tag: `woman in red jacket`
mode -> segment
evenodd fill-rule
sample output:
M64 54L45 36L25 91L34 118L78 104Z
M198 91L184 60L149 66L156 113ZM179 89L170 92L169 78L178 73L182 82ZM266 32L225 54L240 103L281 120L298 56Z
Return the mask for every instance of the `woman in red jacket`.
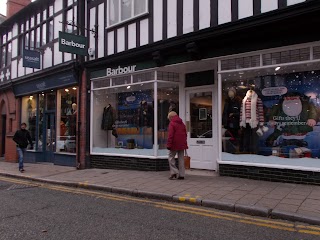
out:
M177 114L176 112L172 111L168 113L168 118L170 122L169 125L168 137L167 144L167 148L169 151L169 155L168 159L169 163L171 176L169 178L170 180L177 179L181 180L184 179L185 172L184 161L184 151L188 148L187 143L187 136L186 127L182 120ZM176 167L175 162L175 157L177 153L178 155L179 165L179 169Z

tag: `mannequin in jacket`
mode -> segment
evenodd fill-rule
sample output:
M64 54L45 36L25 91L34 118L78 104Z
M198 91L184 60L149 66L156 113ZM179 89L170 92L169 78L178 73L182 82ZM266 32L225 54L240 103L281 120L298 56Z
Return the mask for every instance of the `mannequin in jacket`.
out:
M240 147L240 151L247 153L258 153L258 142L259 138L258 133L261 132L260 128L262 128L264 123L264 119L263 106L262 100L261 100L253 89L247 91L245 98L242 101L241 109L240 114L240 126L242 129L242 139Z
M232 86L228 91L228 96L225 101L223 112L222 123L224 128L228 130L232 135L234 138L238 138L238 134L240 127L240 117L241 101L240 97L236 96L236 89Z
M117 136L112 137L112 133L114 129L114 113L113 108L110 103L103 109L103 113L101 125L101 129L107 132L106 141L106 147L114 147L115 145L115 137Z

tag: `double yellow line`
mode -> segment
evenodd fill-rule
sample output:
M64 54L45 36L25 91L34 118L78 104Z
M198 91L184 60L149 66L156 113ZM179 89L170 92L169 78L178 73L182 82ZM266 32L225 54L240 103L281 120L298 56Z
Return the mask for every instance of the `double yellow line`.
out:
M293 232L297 232L307 234L316 235L320 236L320 227L299 224L289 223L281 221L271 220L252 217L247 216L221 212L213 210L205 209L206 208L188 206L180 204L174 204L163 202L159 202L146 199L143 199L126 196L117 195L89 190L78 188L67 187L58 185L54 185L41 183L37 184L26 180L21 180L10 178L4 177L0 177L0 180L13 183L27 185L32 186L36 186L47 189L75 194L79 194L83 195L92 196L99 198L118 201L141 203L147 203L156 207L167 210L191 214L206 217L231 221L263 227L287 231ZM87 183L79 183L78 186L87 186Z

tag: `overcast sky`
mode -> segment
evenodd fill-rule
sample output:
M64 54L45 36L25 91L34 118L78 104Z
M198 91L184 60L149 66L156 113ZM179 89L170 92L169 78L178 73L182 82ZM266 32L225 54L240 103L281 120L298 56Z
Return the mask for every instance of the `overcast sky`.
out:
M0 0L0 14L5 15L6 15L6 1L8 0Z
M7 5L6 4L7 0L0 0L0 14L7 16L6 15L6 7ZM32 0L32 2L34 1L36 0Z

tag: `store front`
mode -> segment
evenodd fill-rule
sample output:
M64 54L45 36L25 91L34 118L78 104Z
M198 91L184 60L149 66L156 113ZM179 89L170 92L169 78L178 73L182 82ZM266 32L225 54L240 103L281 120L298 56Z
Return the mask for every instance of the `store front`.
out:
M76 134L77 114L78 90L76 77L71 73L60 73L55 75L28 82L20 83L14 86L14 91L16 96L21 97L21 122L27 123L27 128L30 132L34 147L33 149L28 149L25 159L26 162L44 162L53 163L59 165L76 166Z
M220 174L234 176L244 176L267 180L274 179L293 182L307 182L311 183L319 181L320 163L320 126L320 46L319 42L297 45L222 58L219 62L219 81L221 92L221 140Z
M139 71L126 74L100 77L91 79L91 155L91 162L93 167L151 170L164 170L168 169L167 157L169 152L166 147L169 123L167 117L169 111L176 111L187 125L189 147L188 154L192 157L191 168L216 170L216 164L213 156L216 152L213 139L217 131L212 132L216 114L213 114L214 90L214 71L205 71L194 66L194 70L199 71L190 73L176 67L165 67ZM115 71L110 70L107 75ZM190 67L188 71L194 71ZM124 69L129 67L121 67Z

